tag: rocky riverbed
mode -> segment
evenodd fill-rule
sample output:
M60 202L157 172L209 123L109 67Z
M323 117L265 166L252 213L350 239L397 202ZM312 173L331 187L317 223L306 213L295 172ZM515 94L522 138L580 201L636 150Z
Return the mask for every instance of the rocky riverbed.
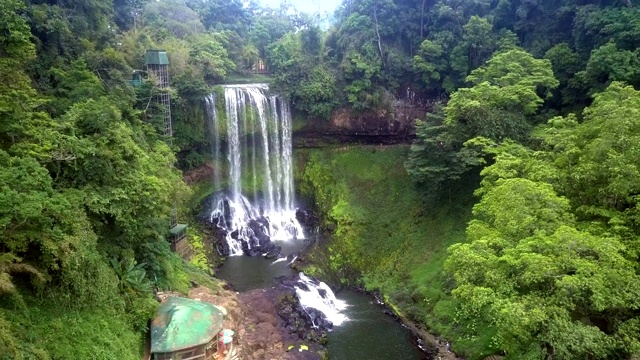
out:
M300 305L293 289L282 283L277 286L267 289L257 289L242 293L224 289L213 290L200 286L191 289L187 297L225 307L227 314L225 318L224 326L234 330L236 334L234 341L240 359L253 360L281 359L285 360L292 359L312 360L326 358L326 351L322 345L326 340L326 327L314 328L309 317ZM169 296L180 296L176 294L164 294L162 298Z

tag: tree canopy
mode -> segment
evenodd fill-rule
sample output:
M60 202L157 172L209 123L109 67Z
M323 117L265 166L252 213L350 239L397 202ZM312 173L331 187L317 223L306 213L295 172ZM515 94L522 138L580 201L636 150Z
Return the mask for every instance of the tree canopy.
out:
M630 356L640 351L637 312L639 308L638 237L635 215L638 173L635 148L629 145L637 132L640 92L619 83L612 83L584 112L584 119L579 124L574 115L553 118L536 130L534 136L542 141L536 152L516 143L488 144L496 162L482 170L484 179L478 193L482 199L473 208L474 218L467 228L469 243L453 245L446 265L457 281L452 294L462 300L464 309L496 325L499 348L510 354L543 354L566 358L613 358Z

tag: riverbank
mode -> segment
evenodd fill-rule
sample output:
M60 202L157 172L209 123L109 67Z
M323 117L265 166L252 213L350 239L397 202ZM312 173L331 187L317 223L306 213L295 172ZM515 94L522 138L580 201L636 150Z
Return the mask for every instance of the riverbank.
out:
M338 285L353 284L382 294L384 302L394 310L408 327L430 347L436 348L441 359L456 359L455 354L476 359L492 354L490 347L491 329L481 334L477 330L482 324L471 323L457 315L458 304L449 294L450 280L442 270L448 245L465 240L465 230L473 200L473 182L458 189L452 188L451 195L438 204L429 206L410 180L404 169L404 163L408 146L370 146L344 147L336 148L296 150L296 182L309 204L314 202L322 218L319 225L334 237L325 243L314 247L303 263L306 272ZM234 273L232 264L225 264L221 270ZM264 276L262 270L256 276Z
M290 330L277 309L277 305L283 303L283 291L274 288L266 289L257 289L241 293L222 288L215 290L202 286L198 286L189 290L186 297L224 307L227 313L223 322L224 328L235 330L234 347L237 359L248 360L276 359L289 360L322 360L326 351L318 344L311 341L304 341L300 339L297 333ZM162 301L170 296L186 296L179 293L166 292L157 294L158 300ZM306 346L306 350L300 351L302 345ZM229 287L223 283L223 287Z
M469 220L474 202L473 191L477 185L477 178L469 177L449 186L443 194L424 194L413 184L404 167L409 146L354 146L350 147L296 150L297 180L305 197L314 203L321 218L321 225L330 237L305 259L310 272L343 285L353 285L381 293L383 301L387 304L428 343L432 343L440 349L440 357L450 353L472 359L481 359L494 353L490 343L495 331L488 325L460 316L459 303L449 294L454 281L443 269L448 247L455 243L466 241L466 225Z

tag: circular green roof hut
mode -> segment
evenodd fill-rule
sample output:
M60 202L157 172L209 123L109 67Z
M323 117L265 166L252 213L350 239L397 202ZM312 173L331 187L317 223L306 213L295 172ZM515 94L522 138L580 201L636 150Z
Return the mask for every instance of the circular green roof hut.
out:
M154 360L182 359L205 360L213 359L217 349L217 336L223 327L224 314L221 309L209 303L178 297L170 297L158 308L158 314L151 324L151 353Z

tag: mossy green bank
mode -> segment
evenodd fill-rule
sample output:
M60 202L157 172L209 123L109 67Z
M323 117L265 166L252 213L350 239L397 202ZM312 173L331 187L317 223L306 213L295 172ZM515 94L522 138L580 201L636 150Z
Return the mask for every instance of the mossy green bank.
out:
M335 282L362 286L371 291L380 291L388 303L404 318L425 326L431 333L448 339L457 353L472 358L481 358L493 352L491 342L494 332L491 328L464 318L460 315L458 303L449 295L453 284L451 277L442 270L448 247L452 244L465 241L465 231L474 202L473 191L478 185L478 176L470 176L455 184L448 184L445 193L437 198L421 192L412 182L404 167L409 147L405 146L382 147L378 146L297 150L297 178L301 194L314 203L321 216L323 228L331 230L330 240L318 246L316 252L311 255L312 264L308 270Z

